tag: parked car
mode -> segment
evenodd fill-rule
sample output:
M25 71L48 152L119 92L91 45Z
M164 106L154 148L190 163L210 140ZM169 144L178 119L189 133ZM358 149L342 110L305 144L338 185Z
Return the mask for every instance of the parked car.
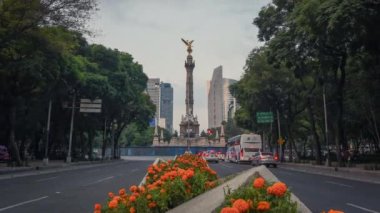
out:
M273 156L273 153L269 152L260 152L262 151L255 153L251 158L251 164L254 165L264 165L268 167L268 166L272 166L276 168L277 166L277 162Z
M8 150L6 146L0 145L0 161L6 161L10 160L10 156Z
M203 153L203 157L204 157L206 161L211 162L213 162L218 163L219 161L219 159L216 152L213 150L209 150Z

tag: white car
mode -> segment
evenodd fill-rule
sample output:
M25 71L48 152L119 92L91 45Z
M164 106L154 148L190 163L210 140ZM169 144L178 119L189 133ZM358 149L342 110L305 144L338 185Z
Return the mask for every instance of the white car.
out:
M209 162L213 162L218 163L219 161L219 159L216 152L213 150L209 150L205 152L203 152L203 156L205 160Z

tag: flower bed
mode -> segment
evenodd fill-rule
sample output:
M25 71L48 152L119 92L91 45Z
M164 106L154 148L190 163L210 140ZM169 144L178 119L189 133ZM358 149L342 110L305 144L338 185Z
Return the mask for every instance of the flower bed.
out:
M247 186L239 188L231 193L232 192L227 192L225 201L222 206L217 212L226 213L242 213L265 212L278 212L297 213L297 206L296 202L292 202L290 198L291 194L285 184L281 182L277 182L272 184L268 182L262 177L257 177L252 183Z
M195 155L185 154L184 155L177 157L174 161L162 162L148 167L148 173L145 179L145 184L138 186L131 186L128 195L125 189L120 189L118 195L116 195L110 192L107 204L102 207L100 204L95 204L95 208L94 213L106 213L110 212L115 213L121 212L125 213L146 212L164 212L179 205L188 200L218 185L216 172L209 168L206 161L202 158Z

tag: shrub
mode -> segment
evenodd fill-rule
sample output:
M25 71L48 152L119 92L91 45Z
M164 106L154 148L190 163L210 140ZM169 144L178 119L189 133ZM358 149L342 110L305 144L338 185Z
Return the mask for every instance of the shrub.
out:
M290 200L290 193L287 187L284 183L280 182L272 183L268 183L263 177L259 177L254 179L252 183L247 186L241 187L231 193L227 193L225 201L222 205L216 212L234 212L233 208L237 209L239 213L269 212L276 212L281 213L286 212L288 213L297 212L297 207L296 203Z
M120 189L117 197L113 193L109 193L107 204L100 208L100 204L96 204L94 211L96 213L117 213L121 212L125 213L142 212L164 212L179 205L188 200L218 185L216 172L209 168L206 161L202 158L198 156L189 154L184 154L173 161L163 162L148 167L148 172L146 178L146 183L142 186L131 186L129 190L130 194L127 194L125 189Z

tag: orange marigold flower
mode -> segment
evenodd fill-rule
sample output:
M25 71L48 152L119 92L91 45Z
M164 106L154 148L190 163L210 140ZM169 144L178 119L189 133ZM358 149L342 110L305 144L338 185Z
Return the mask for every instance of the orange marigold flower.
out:
M92 213L101 213L101 210L96 210Z
M138 191L138 187L136 185L132 185L130 188L130 191L133 192L137 192Z
M147 194L146 198L149 200L152 199L152 195L151 194Z
M244 213L248 211L249 207L249 206L248 202L243 199L236 199L238 200L234 201L233 206L231 206L239 210L240 213Z
M266 211L270 210L270 203L266 201L261 201L258 203L257 210L260 211Z
M109 198L113 199L112 198L114 197L114 193L110 192L108 194Z
M239 213L239 210L237 208L231 207L226 207L222 209L220 213Z
M165 189L161 189L160 192L161 193L165 193L167 191Z
M118 201L116 200L111 200L108 205L109 208L112 209L117 208L118 204Z
M126 190L123 188L119 190L119 195L121 196L126 194Z
M101 210L101 204L97 203L96 203L94 207L94 210Z
M129 210L130 213L136 213L136 209L133 207L132 206Z
M129 198L130 203L131 202L135 202L136 201L136 197L133 195L132 194Z
M252 200L250 199L247 200L247 201L249 205L250 208L253 208L254 207L253 203L254 204Z
M265 179L261 177L257 178L256 178L253 183L253 187L259 189L257 188L261 188L263 187L265 183Z
M148 205L149 208L153 208L156 207L157 204L154 202L150 202Z
M330 213L343 213L345 212L337 210L331 209L327 212Z
M278 182L272 185L272 186L267 188L267 193L279 197L283 196L286 192L287 191L287 187L284 183L280 182Z

